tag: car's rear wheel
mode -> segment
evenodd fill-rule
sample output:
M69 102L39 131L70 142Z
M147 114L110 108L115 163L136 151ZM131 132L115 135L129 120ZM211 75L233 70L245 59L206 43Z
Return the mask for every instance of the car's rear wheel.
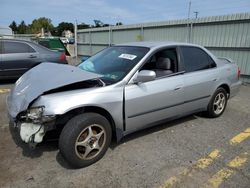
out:
M208 104L207 114L208 116L213 118L218 117L223 114L224 111L226 107L227 103L227 98L228 100L227 93L224 88L218 88L215 92L210 101L209 106Z
M111 141L112 133L111 127L109 121L104 117L98 114L94 113L84 113L74 117L67 123L63 129L59 139L59 147L60 151L65 159L74 167L79 168L87 166L92 164L101 159L107 150L109 146Z

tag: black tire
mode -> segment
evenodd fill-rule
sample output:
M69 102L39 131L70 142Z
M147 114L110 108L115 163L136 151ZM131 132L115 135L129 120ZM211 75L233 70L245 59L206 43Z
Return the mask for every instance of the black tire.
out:
M96 162L102 158L107 150L110 144L112 136L112 131L111 126L109 122L106 118L99 114L95 113L85 113L76 116L69 120L63 129L60 136L59 141L59 149L62 155L72 167L79 168L88 166ZM101 138L103 140L102 147L97 154L92 157L94 158L89 159L85 159L81 158L83 154L87 151L85 146L78 146L82 148L78 148L77 142L82 142L78 140L81 139L82 135L87 134L87 136L82 140L88 140L87 144L90 149L90 139L86 139L89 137L89 127L95 128L95 124L105 133L103 137L98 139L93 142L98 144L99 148L99 142Z
M215 118L221 116L225 110L227 105L228 96L226 90L223 88L219 87L215 92L212 97L209 103L207 110L206 115L211 118ZM223 95L225 97L225 101L224 106L222 110L216 113L215 107L214 105L216 98L219 95Z

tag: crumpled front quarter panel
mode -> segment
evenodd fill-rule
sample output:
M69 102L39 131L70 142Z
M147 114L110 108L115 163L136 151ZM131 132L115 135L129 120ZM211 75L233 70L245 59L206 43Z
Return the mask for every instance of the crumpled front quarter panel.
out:
M97 88L92 88L69 91L51 94L41 96L36 100L32 106L45 106L44 110L44 115L61 115L66 113L74 109L88 106L99 107L104 109L109 112L115 122L116 126L122 129L123 125L123 115L122 111L123 107L123 86L115 86L109 86Z

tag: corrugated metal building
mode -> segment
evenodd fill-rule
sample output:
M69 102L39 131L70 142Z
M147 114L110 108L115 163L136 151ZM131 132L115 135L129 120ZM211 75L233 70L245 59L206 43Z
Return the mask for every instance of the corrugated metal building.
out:
M92 55L110 45L135 41L169 41L188 42L198 44L206 47L217 56L230 58L236 62L241 69L241 76L243 81L250 82L250 13L245 13L241 14L236 14L221 16L216 16L193 19L187 20L189 19L159 22L128 25L117 26L79 30L77 33L78 43L77 42L78 55Z

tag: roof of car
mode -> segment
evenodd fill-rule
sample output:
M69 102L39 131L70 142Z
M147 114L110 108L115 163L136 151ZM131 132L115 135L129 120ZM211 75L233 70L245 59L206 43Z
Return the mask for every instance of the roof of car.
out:
M7 41L5 40L10 41L25 42L32 43L34 42L23 39L9 38L0 38L0 40L4 40Z
M117 45L120 46L131 46L146 47L151 48L167 46L174 46L172 45L179 46L188 46L201 47L198 45L193 44L189 43L181 43L177 42L163 41L159 42L157 41L144 41L140 42L133 42L121 44Z

